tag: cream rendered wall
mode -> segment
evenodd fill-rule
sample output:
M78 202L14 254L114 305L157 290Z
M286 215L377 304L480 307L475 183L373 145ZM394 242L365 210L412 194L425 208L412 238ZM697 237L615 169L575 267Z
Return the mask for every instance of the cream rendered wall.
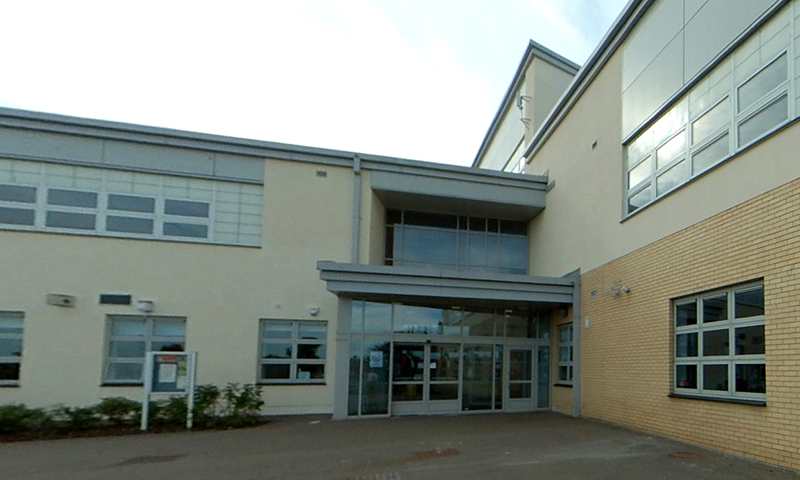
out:
M526 117L531 119L531 127L526 129L524 144L529 145L535 133L566 89L574 77L570 74L546 61L539 58L535 58L526 80L526 91L534 93L526 106Z
M531 274L561 276L579 267L584 273L606 263L800 177L800 164L793 153L800 150L800 127L794 124L773 135L623 221L624 168L621 141L621 53L616 52L559 127L534 157L525 172L539 174L549 170L550 179L556 181L555 188L548 192L547 207L531 224Z
M327 292L315 269L316 260L348 261L352 196L352 170L273 160L266 167L262 238L264 248L254 248L0 231L0 262L8 273L0 279L0 309L25 311L21 381L19 387L0 389L0 404L23 402L32 406L46 406L57 402L72 405L89 405L104 397L124 395L136 399L141 398L141 387L101 387L106 342L106 314L137 314L135 307L98 305L99 293L131 293L135 299L154 300L156 315L187 316L186 349L199 352L198 375L199 383L255 382L258 365L259 318L327 320L328 324L327 386L264 386L263 391L267 414L331 412L333 400L334 337L337 308L336 296ZM75 309L45 305L46 293L64 293L78 296ZM310 317L308 306L320 306L319 316ZM321 168L329 173L326 178L315 176Z
M523 113L516 105L516 100L517 92L515 92L512 98L512 102L504 114L497 130L494 134L485 153L482 158L481 164L481 168L496 170L503 170L507 163L511 160L514 153L525 136L525 126L521 120Z

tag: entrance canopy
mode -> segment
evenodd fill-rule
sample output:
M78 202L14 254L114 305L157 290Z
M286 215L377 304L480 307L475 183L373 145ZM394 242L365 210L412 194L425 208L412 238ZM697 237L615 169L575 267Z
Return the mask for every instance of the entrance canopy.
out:
M327 290L339 296L363 299L369 301L391 301L403 300L447 303L452 300L467 301L471 304L483 304L511 308L520 307L564 305L573 303L574 283L572 278L539 277L506 274L462 272L429 268L415 268L373 265L362 265L321 261L317 265L321 279L327 282Z

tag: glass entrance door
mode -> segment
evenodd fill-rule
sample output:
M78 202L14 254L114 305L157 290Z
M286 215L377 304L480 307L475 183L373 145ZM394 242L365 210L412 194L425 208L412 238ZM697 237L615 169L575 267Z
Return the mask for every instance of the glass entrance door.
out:
M396 415L430 414L441 413L456 413L459 409L460 355L460 344L395 344L393 348L392 413Z
M530 348L508 348L507 365L508 364L506 411L530 411L535 409L534 374L534 349Z

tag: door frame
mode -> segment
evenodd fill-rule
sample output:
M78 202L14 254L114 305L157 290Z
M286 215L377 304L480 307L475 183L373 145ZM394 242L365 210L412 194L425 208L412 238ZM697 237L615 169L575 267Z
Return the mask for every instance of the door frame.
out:
M528 412L537 410L537 379L538 365L537 361L538 349L538 345L521 345L509 344L504 349L503 395L503 411L508 412ZM528 384L530 388L530 396L526 398L511 398L511 354L512 350L525 351L529 352L531 357L530 368L530 380L520 381L514 381L514 383L521 384Z
M458 414L461 408L463 372L463 342L431 341L409 341L392 342L391 353L390 410L390 415L397 416L416 415ZM423 376L422 381L404 381L400 383L396 383L394 378L395 358L395 352L398 347L419 347L423 347ZM435 346L448 346L457 348L459 361L458 372L458 377L456 381L449 381L439 382L431 380L431 372L433 363L431 361L431 349ZM422 400L416 401L394 401L393 396L393 391L396 384L402 385L421 384L422 388ZM457 398L453 400L430 400L430 385L438 383L445 384L456 384L458 389Z

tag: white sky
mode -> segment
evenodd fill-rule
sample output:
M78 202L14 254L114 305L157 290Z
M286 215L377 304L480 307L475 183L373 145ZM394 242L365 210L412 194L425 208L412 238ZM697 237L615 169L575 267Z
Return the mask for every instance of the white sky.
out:
M10 107L265 140L465 165L470 165L531 38L582 65L628 0L354 0L172 1L0 0L3 23L0 40L3 46L0 105Z

